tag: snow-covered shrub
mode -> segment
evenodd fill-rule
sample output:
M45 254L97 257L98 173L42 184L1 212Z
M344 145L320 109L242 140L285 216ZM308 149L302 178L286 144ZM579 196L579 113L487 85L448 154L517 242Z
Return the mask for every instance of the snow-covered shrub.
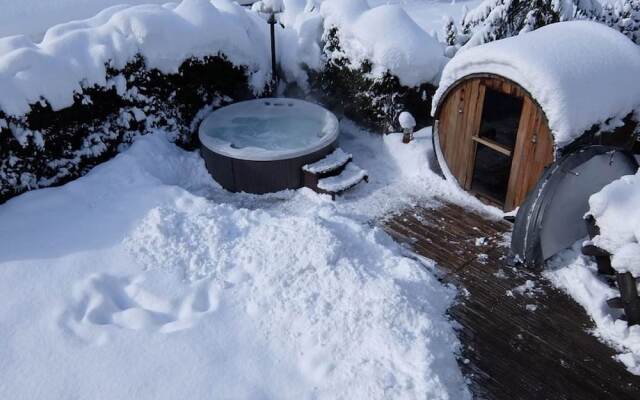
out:
M600 21L617 30L624 34L637 44L640 45L640 0L625 0L612 3L607 3L603 5L603 10Z
M599 2L595 0L485 0L475 8L465 14L459 26L449 22L445 27L445 33L449 45L466 46L473 46L513 36L533 30L552 23L577 19L597 19L601 12L601 7ZM451 39L455 37L455 43Z
M113 156L134 137L160 128L172 134L174 141L188 146L198 121L198 113L204 109L218 106L225 102L256 96L263 92L270 77L266 25L258 16L228 0L185 0L178 4L112 7L89 19L56 26L47 31L42 41L36 44L24 35L0 39L0 202L29 189L60 184L81 175L97 164Z
M415 87L409 87L401 84L399 78L387 71L380 77L372 77L373 66L371 62L367 60L361 62L359 66L355 67L350 59L345 57L330 57L320 71L309 71L309 79L314 95L320 98L333 109L343 113L347 116L372 129L386 131L398 130L397 117L403 110L407 110L416 116L420 124L424 125L429 121L428 110L430 109L432 96L435 91L435 86L430 83L425 83ZM325 51L329 53L340 52L341 48L337 33L337 28L332 28L326 38Z
M465 46L469 47L513 36L534 30L552 23L580 19L599 21L623 33L637 44L640 44L640 0L616 0L599 2L595 0L485 0L473 10L466 12L459 25L449 18L444 28L445 41L448 46L446 55L453 56L458 48Z
M372 8L363 0L326 0L320 7L324 29L322 37L324 63L320 69L309 73L311 87L316 89L331 105L343 110L346 115L370 127L383 130L397 129L397 116L404 109L410 110L423 123L429 119L428 112L432 94L446 60L443 45L417 25L399 5L386 5Z
M114 156L136 137L160 129L171 132L175 142L186 147L192 147L199 112L236 100L250 98L252 94L245 69L234 65L222 56L187 59L175 74L165 74L156 69L149 69L141 55L120 70L107 68L107 86L94 85L75 94L72 106L55 111L46 99L31 105L31 111L20 117L10 116L0 110L0 203L26 190L60 184L80 176L96 165Z

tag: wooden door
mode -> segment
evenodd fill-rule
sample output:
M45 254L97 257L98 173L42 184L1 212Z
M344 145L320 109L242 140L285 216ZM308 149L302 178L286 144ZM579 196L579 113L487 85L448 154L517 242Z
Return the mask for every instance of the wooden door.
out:
M484 96L484 88L479 79L472 79L458 85L448 96L440 113L439 126L438 126L440 146L447 165L452 175L457 179L460 186L466 190L470 189L475 149L475 142L471 139L477 132L479 127Z
M528 193L537 183L545 168L554 161L554 142L546 120L541 109L526 95L520 121L509 183L508 195L504 207L505 211L509 211L517 207L525 200Z

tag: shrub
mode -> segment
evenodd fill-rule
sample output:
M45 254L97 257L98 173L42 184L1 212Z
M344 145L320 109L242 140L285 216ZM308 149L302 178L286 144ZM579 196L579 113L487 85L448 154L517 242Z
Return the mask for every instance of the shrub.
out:
M351 62L345 55L327 57L327 62L320 71L308 71L310 85L314 95L320 99L331 108L343 113L348 117L369 128L378 131L390 131L400 129L396 117L404 110L411 112L416 118L419 125L425 125L431 121L429 114L432 96L436 88L430 84L423 84L417 87L408 87L401 84L399 79L388 71L381 77L371 76L372 66L370 62L365 62L355 68ZM338 28L333 27L327 32L324 39L324 49L325 55L334 54L342 54L337 33Z
M73 106L55 112L45 99L32 105L29 113L21 117L6 116L0 109L0 203L27 190L61 184L81 176L96 165L112 157L133 141L134 137L160 129L169 132L173 140L181 146L194 148L195 131L202 109L211 109L233 101L253 97L245 69L235 66L222 55L199 59L187 59L176 74L164 74L155 69L148 69L143 58L138 56L121 70L108 68L107 87L88 87L75 94Z

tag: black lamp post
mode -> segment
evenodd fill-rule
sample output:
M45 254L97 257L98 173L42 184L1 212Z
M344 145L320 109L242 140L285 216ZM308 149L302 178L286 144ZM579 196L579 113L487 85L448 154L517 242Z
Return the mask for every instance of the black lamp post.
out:
M274 91L277 87L278 81L276 58L275 29L275 25L277 22L275 16L275 12L271 11L269 19L267 21L270 26L271 50L272 77L272 83Z

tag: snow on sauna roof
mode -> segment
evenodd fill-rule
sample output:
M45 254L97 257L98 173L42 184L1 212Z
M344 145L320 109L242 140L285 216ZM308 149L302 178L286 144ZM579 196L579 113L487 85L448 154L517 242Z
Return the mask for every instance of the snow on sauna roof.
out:
M471 74L488 73L499 75L518 83L538 102L545 114L557 145L562 147L578 137L594 125L603 123L612 117L623 118L631 112L640 109L640 48L623 35L599 23L583 21L573 21L552 24L529 33L460 51L445 67L439 87L434 97L432 109L433 115L441 98L456 81Z
M270 71L269 65L265 23L259 17L228 0L185 0L179 4L129 6L117 6L107 9L90 19L62 24L49 29L41 43L35 44L24 35L5 38L0 38L0 109L8 114L19 116L28 112L32 104L44 98L57 110L73 105L73 92L80 92L82 86L107 86L105 63L110 62L113 67L122 68L138 54L142 54L150 68L157 68L166 73L177 72L179 66L188 58L223 53L233 64L247 66L253 88L261 89L266 81L265 71Z

